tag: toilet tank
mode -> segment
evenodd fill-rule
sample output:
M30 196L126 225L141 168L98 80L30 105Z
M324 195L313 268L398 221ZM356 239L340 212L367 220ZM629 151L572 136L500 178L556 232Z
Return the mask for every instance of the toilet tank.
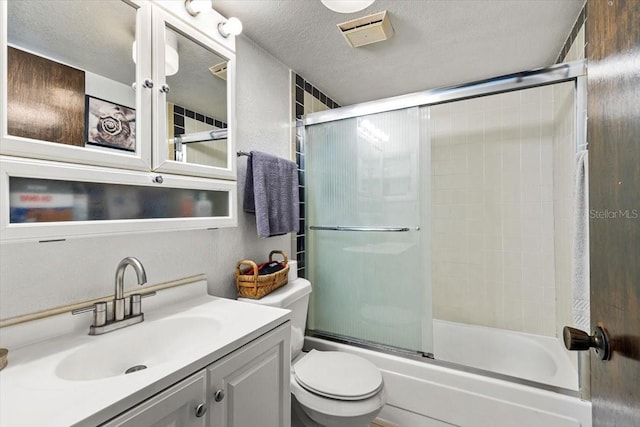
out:
M311 283L307 280L303 278L297 278L273 292L259 299L238 298L239 301L270 306L279 308L283 308L291 310L291 329L292 333L291 342L291 358L293 359L301 352L304 339L304 334L306 323L309 296L311 292Z

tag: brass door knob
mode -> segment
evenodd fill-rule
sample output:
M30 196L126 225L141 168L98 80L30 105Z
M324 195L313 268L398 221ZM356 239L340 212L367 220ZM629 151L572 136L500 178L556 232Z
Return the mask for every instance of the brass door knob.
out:
M611 351L609 343L608 335L605 329L599 326L595 328L593 335L589 335L585 332L581 330L567 326L563 327L563 337L565 345L568 350L579 351L587 350L592 347L597 356L602 360L609 360L611 355Z

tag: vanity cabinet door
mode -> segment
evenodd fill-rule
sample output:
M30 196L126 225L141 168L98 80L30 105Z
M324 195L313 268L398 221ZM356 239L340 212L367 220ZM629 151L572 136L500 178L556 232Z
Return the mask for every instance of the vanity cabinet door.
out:
M74 0L47 1L35 0L10 0L0 2L0 73L2 88L0 92L0 154L134 170L150 170L151 156L151 113L152 91L146 81L151 82L151 4L147 2L101 1L82 2L82 7Z
M186 427L205 427L207 418L205 397L206 393L206 372L202 370L130 410L107 423L103 424L103 427L173 427L177 426Z
M290 326L288 322L210 366L208 370L208 396L210 420L209 427L245 427L249 426L272 427L290 427Z
M236 153L234 147L234 102L235 54L211 37L205 37L198 28L184 25L181 19L159 6L153 9L153 28L154 70L153 77L158 87L154 87L153 166L154 171L186 175L236 180ZM206 30L208 36L217 31L217 22Z
M79 8L77 0L9 0L0 2L0 75L2 82L0 93L0 154L71 163L234 180L236 176L234 134L235 41L219 36L217 25L225 19L213 10L196 18L188 15L183 2L153 2L136 0L84 2Z
M200 229L235 226L237 219L237 189L235 183L231 181L129 171L125 173L111 168L103 168L0 156L0 186L3 196L0 205L0 233L2 241L31 240L50 240L95 235L152 231Z

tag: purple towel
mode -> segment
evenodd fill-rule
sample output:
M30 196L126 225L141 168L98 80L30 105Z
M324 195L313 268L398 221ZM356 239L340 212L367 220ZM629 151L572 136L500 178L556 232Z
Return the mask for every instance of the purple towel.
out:
M297 166L294 162L265 153L253 150L248 160L243 203L244 211L256 214L257 233L261 237L267 237L285 234L291 232L297 232L299 228L299 202Z

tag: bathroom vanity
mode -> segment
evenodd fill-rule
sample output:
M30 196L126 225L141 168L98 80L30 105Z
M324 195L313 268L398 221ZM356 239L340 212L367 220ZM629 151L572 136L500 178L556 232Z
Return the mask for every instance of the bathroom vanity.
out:
M7 426L94 426L98 425L113 426L180 425L185 426L246 426L255 425L277 427L290 426L290 315L288 310L266 307L206 295L206 280L159 291L154 297L144 299L144 322L98 336L88 336L90 316L63 314L3 328L0 332L0 346L9 348L9 364L0 374L0 425Z

